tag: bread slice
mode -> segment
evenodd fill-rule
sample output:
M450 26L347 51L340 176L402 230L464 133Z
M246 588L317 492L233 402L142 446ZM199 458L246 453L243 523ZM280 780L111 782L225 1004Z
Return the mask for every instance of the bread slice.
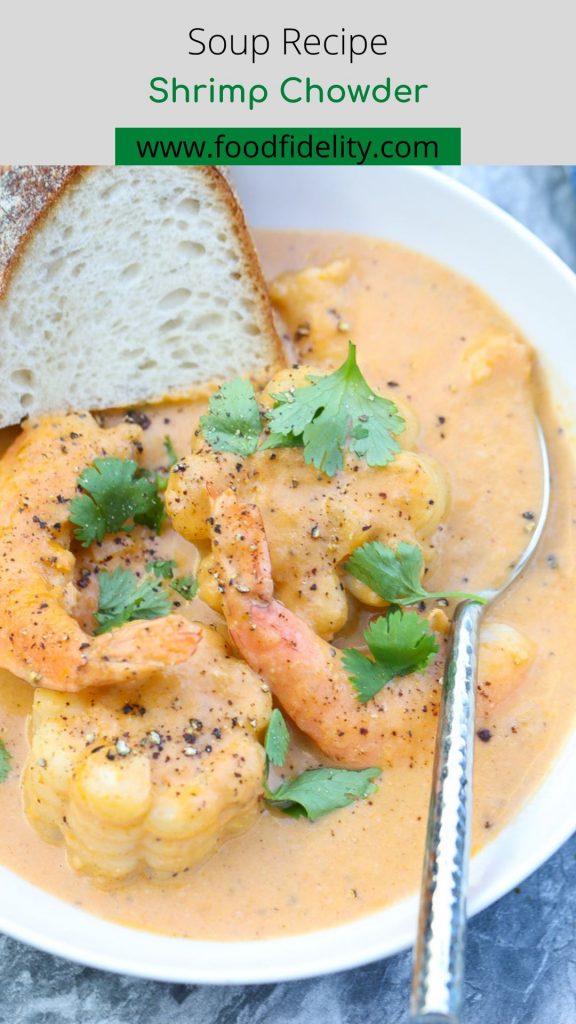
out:
M284 361L260 267L239 206L227 182L214 167L38 167L9 168L0 175L0 426L19 422L23 416L75 409L102 409L183 396L211 383L237 374L260 378Z

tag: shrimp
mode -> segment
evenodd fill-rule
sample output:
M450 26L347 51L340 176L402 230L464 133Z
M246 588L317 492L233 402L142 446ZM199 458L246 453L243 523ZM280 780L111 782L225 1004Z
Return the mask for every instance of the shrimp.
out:
M228 489L213 501L212 541L225 616L230 634L238 650L249 666L261 675L292 720L329 758L350 768L383 767L401 761L414 761L433 752L439 697L438 681L432 673L415 674L386 687L374 698L364 704L358 701L342 662L339 650L321 638L299 617L275 599L270 556L261 514L255 505L243 503Z
M352 259L334 259L324 266L311 266L299 271L288 271L277 276L270 284L270 298L294 342L297 354L302 361L313 354L314 359L338 363L346 358L348 336L352 328L349 322L351 312L350 293L353 289L354 271Z
M71 867L106 884L143 875L160 880L190 869L214 853L229 838L250 828L262 807L264 764L263 734L271 712L271 696L259 677L238 659L232 658L223 638L213 627L198 626L199 644L192 658L179 666L166 669L143 688L85 690L75 696L36 688L31 719L31 744L22 779L25 810L30 823L46 841L64 844Z
M75 493L79 473L97 457L112 456L123 458L134 456L140 428L133 424L122 424L109 430L101 429L90 414L74 414L44 418L28 424L0 461L0 666L38 686L73 692L89 686L137 683L168 666L185 661L195 650L199 637L198 628L177 614L153 621L136 620L104 635L94 636L84 631L73 615L79 594L74 584L75 557L71 549L73 536L67 508Z
M199 433L194 440L192 453L173 468L165 498L174 528L192 543L209 539L209 489L220 492L231 486L245 501L258 505L263 517L279 600L303 618L325 639L331 639L345 624L349 616L348 593L378 608L384 603L368 588L341 570L342 563L357 546L375 539L394 546L401 540L421 546L426 559L434 550L426 544L446 514L448 499L448 483L442 468L430 456L408 449L415 444L416 422L409 409L401 409L408 428L397 439L403 447L392 463L382 467L371 467L348 451L345 456L343 470L331 478L305 462L301 448L260 449L243 460L232 453L214 451ZM272 405L274 395L293 387L310 386L311 366L278 372L259 397L262 406ZM213 557L209 554L201 563L198 575L201 598L219 612L222 601L215 582Z

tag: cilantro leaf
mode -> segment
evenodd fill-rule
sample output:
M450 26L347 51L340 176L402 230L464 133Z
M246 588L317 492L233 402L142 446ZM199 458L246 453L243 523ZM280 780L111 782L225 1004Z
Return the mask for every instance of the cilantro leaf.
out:
M156 479L138 467L137 463L132 460L107 457L95 459L93 465L85 469L79 476L78 484L85 493L74 498L70 505L70 521L76 525L75 536L85 548L95 541L102 541L106 533L122 531L130 532L137 522L159 531L165 513L164 506L157 487Z
M178 462L178 457L172 440L169 435L165 435L163 442L168 458L168 467L171 468Z
M158 533L166 516L165 506L162 498L160 494L160 490L166 489L163 485L167 478L161 478L155 474L146 475L146 479L151 488L148 500L145 508L141 511L134 512L134 522L138 524L146 526Z
M186 575L171 579L170 586L173 590L186 600L191 600L195 597L198 590L198 583L194 576Z
M290 432L284 435L276 432L270 431L260 445L260 449L276 449L286 447L304 447L304 441L302 435L297 436ZM282 394L274 396L277 403L282 398Z
M343 665L349 675L351 683L360 702L365 703L377 694L394 678L394 671L370 658L353 648L344 649L342 660Z
M140 582L132 571L119 568L111 572L103 571L99 572L99 605L94 617L99 625L95 632L101 634L136 619L154 619L168 615L172 610L172 603L158 580L146 579Z
M347 447L371 466L386 466L400 449L395 436L406 428L394 402L373 393L356 364L356 348L350 341L348 358L337 371L323 377L310 377L310 386L290 389L274 395L275 407L265 413L270 432L261 445L264 449L284 447L304 447L304 459L332 477L343 467L343 451ZM208 412L200 420L200 426L208 443L217 451L229 451L241 456L253 454L257 450L262 430L262 420L254 390L250 383L239 378L223 384L210 399Z
M423 564L422 550L417 546L401 541L395 550L378 541L367 543L356 549L344 564L344 569L368 586L383 599L397 604L406 603L414 603L422 599L424 592L420 580Z
M409 605L424 600L441 598L470 599L485 604L485 599L478 595L455 591L428 592L420 581L423 567L423 558L421 550L418 546L401 541L395 550L377 541L367 543L356 549L343 566L345 570L366 585L383 599L396 605Z
M377 788L372 781L381 774L380 769L370 768L359 771L331 768L309 769L297 777L282 784L273 792L267 791L266 800L271 805L294 817L305 816L311 821L315 821L327 813L344 807L375 792Z
M297 388L274 396L277 405L267 414L271 432L265 447L277 446L280 439L285 438L284 443L297 444L302 437L305 461L332 477L343 468L343 451L346 446L357 456L365 459L369 466L386 466L400 449L395 436L405 430L405 423L393 402L375 394L370 388L357 365L355 347L350 341L348 356L342 367L327 376L311 378L310 386Z
M289 733L283 716L279 709L275 708L272 712L268 725L265 740L265 751L268 761L275 766L281 767L284 763L288 750L290 739Z
M11 767L11 762L12 758L10 753L2 740L0 738L0 783L5 782L10 773Z
M419 617L417 613L396 609L373 621L363 634L374 661L354 649L346 649L343 654L343 665L350 674L351 681L360 701L364 703L373 697L396 676L403 676L425 668L439 649L436 639L427 622Z
M87 495L82 495L74 498L70 505L70 521L76 525L74 535L84 547L89 547L94 540L102 540L107 531L107 519L102 509Z
M356 799L363 798L377 790L372 780L380 775L380 770L375 768L358 771L330 768L309 769L296 777L281 784L275 791L271 791L265 782L265 796L268 804L294 817L307 816L310 821L314 821L333 810L347 806ZM280 767L284 764L289 746L290 736L283 716L279 709L274 709L270 718L265 739L266 767L273 765Z
M154 474L149 474L149 479L155 479L156 485L159 492L163 492L167 490L169 479L169 470L177 463L178 459L172 440L169 435L165 435L163 442L168 458L168 465L166 469Z
M196 595L198 588L198 582L192 575L186 575L175 577L174 574L177 564L175 560L171 559L169 560L156 560L148 563L148 567L152 572L156 578L169 581L170 588L187 600L192 600Z
M371 622L364 634L365 639L372 654L379 662L385 662L393 668L396 675L405 675L425 667L438 650L438 645L434 634L430 629L428 622L420 617L416 612L405 612L399 609L395 609Z
M174 570L177 564L174 559L164 560L158 559L148 563L147 568L151 569L154 576L160 579L172 579L174 574Z
M237 378L223 384L210 398L207 414L203 415L200 420L200 426L207 441L214 450L234 453L241 456L253 454L256 450L262 428L261 418L253 386L249 381Z

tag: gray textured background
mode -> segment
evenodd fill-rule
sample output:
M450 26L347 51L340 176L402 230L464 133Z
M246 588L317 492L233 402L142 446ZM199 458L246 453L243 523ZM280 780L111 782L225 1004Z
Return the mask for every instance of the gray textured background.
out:
M0 940L0 1021L12 1024L135 1024L140 1021L195 1024L399 1024L405 1023L410 973L410 954L403 954L381 963L328 977L297 983L228 988L178 985L139 981L73 965L2 936ZM523 885L474 919L470 925L468 946L466 1024L572 1024L576 1019L576 836ZM564 168L461 167L446 172L474 187L524 222L576 269L576 200L568 174Z

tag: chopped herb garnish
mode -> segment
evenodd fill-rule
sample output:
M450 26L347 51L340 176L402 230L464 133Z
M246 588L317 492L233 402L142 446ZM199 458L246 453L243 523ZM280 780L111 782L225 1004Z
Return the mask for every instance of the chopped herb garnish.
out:
M162 560L158 559L148 563L148 568L152 570L154 576L160 579L172 579L177 564L175 560Z
M98 575L100 589L98 609L94 616L99 625L95 632L101 634L131 621L142 619L154 619L168 615L172 610L172 602L159 580L147 579L140 581L132 571L119 568L112 572L102 571Z
M4 741L0 738L0 783L6 781L10 773L11 767L11 762L12 758L10 753L5 745Z
M265 741L265 751L268 761L275 766L281 767L284 763L288 750L290 739L289 733L283 716L279 709L273 709L267 729Z
M306 771L295 778L284 783L273 792L267 791L266 799L269 804L294 817L305 816L311 821L315 821L331 811L346 807L356 800L365 798L377 790L373 782L381 773L380 769L370 768L358 771L323 767Z
M186 600L191 600L196 596L198 589L198 581L192 576L186 575L171 579L170 586L173 590Z
M368 466L386 466L400 449L395 436L405 430L405 423L393 402L374 393L363 376L357 364L355 347L350 341L348 356L343 365L333 373L323 377L312 377L310 386L291 389L273 396L277 404L267 415L272 433L264 447L278 447L281 439L286 443L304 443L304 459L331 477L342 469L344 449L349 448L356 456L366 459Z
M164 447L168 457L168 464L167 469L170 470L178 462L178 458L172 440L169 435L166 435L163 440ZM165 492L168 486L169 476L165 470L155 474L148 474L151 479L155 480L157 488L159 492Z
M360 458L365 458L369 466L386 466L400 449L395 436L406 428L395 403L372 392L356 363L356 347L350 341L348 357L341 367L330 375L309 377L309 386L291 388L274 395L275 406L264 413L269 431L261 445L263 449L303 446L305 461L333 477L343 466L345 448ZM229 451L241 456L252 455L258 448L263 425L254 389L248 381L236 379L223 385L210 399L208 413L201 418L200 426L208 443L217 451Z
M164 505L159 493L156 478L138 466L135 461L108 457L95 459L93 465L84 470L79 476L78 485L85 493L74 498L70 505L70 520L76 525L75 536L85 548L95 541L102 541L106 534L121 531L130 532L136 523L148 526L158 532L165 515Z
M169 586L182 597L187 600L192 600L196 595L198 588L198 582L192 575L186 575L175 577L174 574L177 564L175 560L156 560L148 563L148 568L151 569L156 578L169 581Z
M478 595L455 591L428 592L420 582L423 566L423 558L421 550L418 546L401 541L395 550L378 541L367 543L356 549L344 565L344 569L367 586L383 599L396 605L408 605L432 599L446 598L474 600L479 603L485 603L485 599Z
M416 612L405 612L395 609L373 621L363 634L374 660L357 650L349 648L344 650L342 661L360 701L364 703L372 698L395 677L407 675L425 668L438 650L437 641L427 622L419 617Z
M265 781L265 797L268 804L294 817L306 816L311 822L334 810L342 808L377 791L372 780L381 774L380 769L370 768L360 771L332 768L308 769L300 775L283 783L272 792ZM269 722L265 740L266 774L270 764L280 767L284 764L288 751L290 736L280 709L274 709Z
M166 517L165 505L160 492L165 488L159 484L162 479L158 474L151 473L145 470L140 470L141 477L147 480L150 485L150 495L145 509L135 514L134 519L135 523L146 526L158 533L161 529L163 523Z
M253 454L256 450L262 428L261 418L253 386L249 381L237 378L223 384L210 398L207 414L203 415L200 420L200 426L206 439L214 450L228 452L243 456Z
M168 458L168 465L170 469L178 462L178 457L172 440L170 436L166 435L164 438L163 442Z

